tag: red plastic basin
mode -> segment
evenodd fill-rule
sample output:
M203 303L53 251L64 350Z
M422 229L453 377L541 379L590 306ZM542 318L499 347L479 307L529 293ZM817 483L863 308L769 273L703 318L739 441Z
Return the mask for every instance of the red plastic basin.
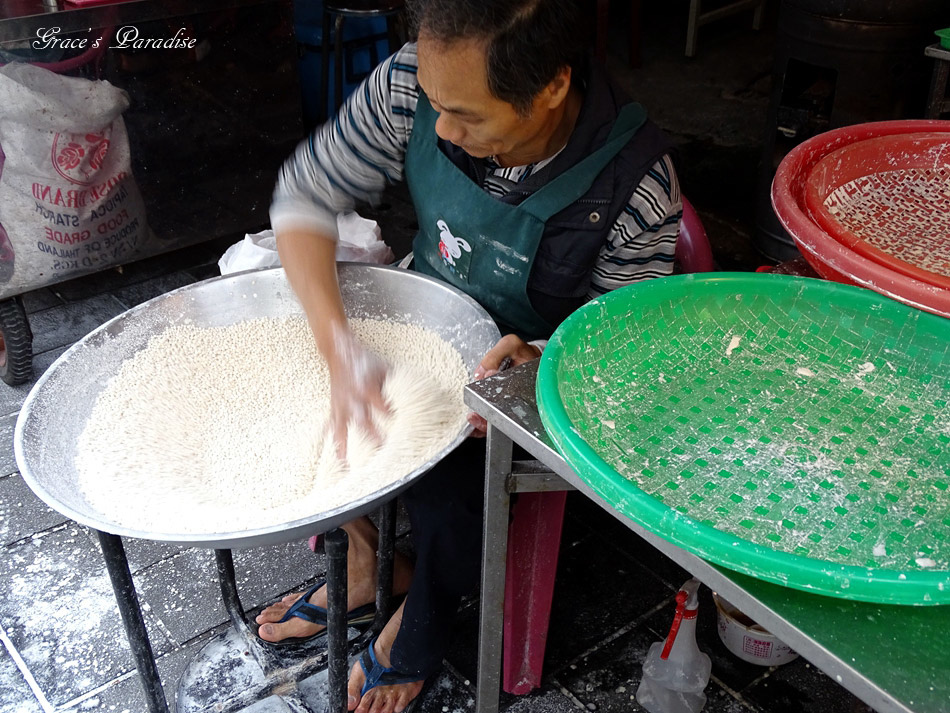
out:
M950 121L928 120L902 120L861 124L828 131L800 144L787 154L778 167L772 186L772 202L779 220L810 264L822 277L844 283L862 286L909 305L946 317L950 317L950 288L897 270L889 260L874 259L839 240L818 224L818 219L809 212L806 195L812 175L819 163L834 152L849 146L880 137L898 137L910 134L929 134L944 135L950 144ZM819 183L817 172L811 183Z

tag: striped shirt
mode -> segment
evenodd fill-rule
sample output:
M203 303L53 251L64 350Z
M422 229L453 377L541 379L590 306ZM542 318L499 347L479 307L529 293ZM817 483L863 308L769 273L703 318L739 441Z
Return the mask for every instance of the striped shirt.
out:
M417 62L415 45L410 43L376 68L346 101L338 114L303 141L281 169L270 212L272 226L276 232L292 228L312 230L337 237L336 213L352 209L358 203L376 203L388 183L403 181L405 157L420 91L416 78ZM679 185L670 157L666 154L649 169L611 228L593 271L589 298L637 281L671 274L682 209ZM555 157L529 165L503 168L487 158L483 189L496 196L505 194Z

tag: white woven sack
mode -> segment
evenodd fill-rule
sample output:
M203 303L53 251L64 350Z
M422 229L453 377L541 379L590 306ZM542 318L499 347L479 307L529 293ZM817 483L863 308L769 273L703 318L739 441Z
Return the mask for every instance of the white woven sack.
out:
M143 201L131 172L129 141L121 114L130 105L126 93L108 82L67 77L27 64L16 63L0 68L0 144L5 158L0 176L0 233L6 231L10 244L0 257L7 264L11 246L14 268L5 263L0 268L0 294L15 294L124 262L146 249L150 238Z

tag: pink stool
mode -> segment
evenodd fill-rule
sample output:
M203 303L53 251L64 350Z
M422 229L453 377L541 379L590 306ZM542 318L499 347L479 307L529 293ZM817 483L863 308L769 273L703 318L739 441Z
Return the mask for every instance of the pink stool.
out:
M710 272L715 270L715 266L711 247L706 232L696 211L690 202L682 196L683 214L680 224L680 233L675 248L675 261L682 273L691 273Z
M510 694L524 694L540 686L567 492L521 492L512 506L508 537L503 634L503 689ZM675 260L682 273L707 272L715 270L711 248L706 233L694 208L684 197L680 233L675 249Z

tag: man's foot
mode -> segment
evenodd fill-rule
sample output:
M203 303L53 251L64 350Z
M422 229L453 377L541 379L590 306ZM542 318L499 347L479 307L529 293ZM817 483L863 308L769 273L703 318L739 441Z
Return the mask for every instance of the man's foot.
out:
M310 639L325 630L325 625L312 622L295 614L285 621L281 621L289 610L305 593L294 593L286 596L280 601L263 610L255 619L259 626L258 635L264 640L274 643L294 639ZM326 586L324 585L313 594L308 601L313 605L326 609ZM360 603L348 607L348 612L362 606ZM371 602L362 602L366 604Z
M358 661L351 671L348 686L348 710L357 713L400 713L421 693L425 680L419 680L388 685L378 685L361 694L367 675L362 665ZM391 666L390 653L401 623L404 605L404 601L372 644L376 661L382 666L387 668Z
M347 611L351 611L358 607L375 602L377 576L376 553L378 536L375 529L367 518L363 518L344 525L349 537L348 558ZM287 621L279 623L288 610L304 593L294 593L286 596L280 601L264 609L254 620L259 625L258 634L264 641L277 642L291 638L309 638L321 632L325 627L294 616ZM398 550L395 554L393 593L404 594L408 589L412 574L411 564ZM327 591L324 585L309 598L310 603L325 609L327 605Z

